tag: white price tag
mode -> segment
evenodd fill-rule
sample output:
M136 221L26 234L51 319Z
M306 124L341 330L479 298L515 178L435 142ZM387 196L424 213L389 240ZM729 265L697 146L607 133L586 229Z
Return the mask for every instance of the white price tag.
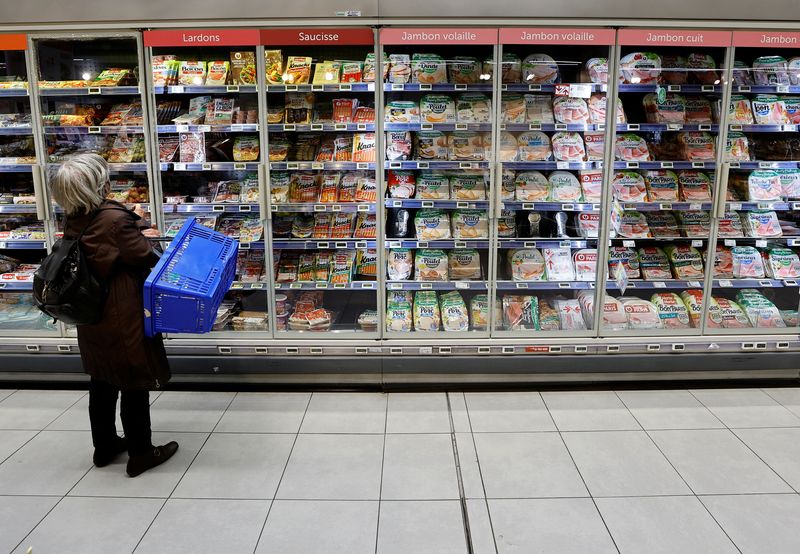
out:
M765 240L756 240L755 242L755 246L758 248L766 248L767 246L767 241Z
M692 240L691 242L691 246L694 247L702 247L703 245L703 241L701 240Z
M349 126L345 123L335 123L334 125L334 129L338 131L346 131L348 127Z
M528 287L528 283L515 283L516 288L519 289L527 289Z
M400 91L404 90L404 84L400 83L402 84L391 84L391 90L394 91Z
M567 124L559 123L555 124L554 125L554 129L557 131L566 131L568 128Z
M327 242L319 242L315 244L318 249L328 249L329 247L329 243Z
M315 286L318 289L326 289L328 288L328 284L323 282L321 283L316 283Z
M531 210L535 209L535 204L533 203L523 203L522 205L522 209L525 210Z
M208 163L203 163L201 166L202 171L211 171L212 169L212 164Z
M640 125L638 124L628 124L627 126L627 130L630 131L639 131L640 129Z
M733 285L732 281L728 280L719 280L719 282L718 282L720 287L729 288L733 286Z
M294 289L302 289L302 284L300 283L290 283L289 288Z
M375 283L371 282L364 282L361 284L361 288L364 289L374 289L375 287Z
M244 125L242 124L232 124L231 127L231 131L234 132L239 132L244 131Z
M700 210L702 209L702 204L700 203L690 203L689 205L689 209L693 211Z
M730 239L725 239L724 241L724 245L730 247L735 247L736 245L736 240Z
M639 162L626 162L626 168L632 169L639 168Z
M227 85L226 90L226 92L238 92L241 90L240 89L239 85Z
M322 124L311 124L311 131L322 131L324 127Z
M781 93L789 93L790 90L788 85L777 85L776 88L776 92Z
M661 168L666 169L670 169L674 167L674 162L661 162Z
M537 246L537 242L535 241L527 241L523 243L523 247L526 248L536 248Z
M529 124L529 130L535 131L539 131L542 129L542 125L538 123L533 123Z
M210 125L201 125L198 127L198 131L204 133L211 132L212 129Z
M570 165L569 162L565 162L561 161L563 162L557 162L556 165L557 169L561 170L568 169L569 169Z
M180 133L184 133L189 132L189 128L190 129L189 125L176 125L176 132Z
M359 204L357 208L357 211L362 212L369 212L370 210L370 205L368 204Z
M738 211L742 209L742 204L740 203L729 203L728 206L730 211Z
M629 240L623 240L623 246L629 248L634 248L636 245L635 241Z
M283 130L286 131L295 131L296 129L296 125L294 124L284 124L283 126Z
M587 99L591 97L593 87L592 84L574 83L570 85L569 96L577 98L585 98Z
M98 134L102 132L102 131L101 127L88 127L88 133L91 134Z
M460 131L464 131L468 130L468 125L465 123L457 123L455 126L455 130Z
M541 85L538 85L532 84L528 86L528 90L531 91L540 91L542 90ZM566 89L566 93L568 93L568 89Z
M312 170L324 170L324 162L312 162L311 167Z
M700 169L705 168L705 162L692 162L692 168Z
M654 288L666 288L666 284L665 282L661 282L657 281L653 283Z
M680 92L681 90L681 85L668 85L666 89L670 92Z
M313 209L314 209L315 212L324 212L328 209L327 208L325 205L316 204Z
M572 283L567 282L563 282L558 284L559 288L564 289L568 289L572 288Z
M465 248L467 247L467 243L463 241L455 241L454 243L454 247L457 248Z
M344 289L348 287L348 284L344 283L336 283L333 285L335 289Z
M182 163L174 163L172 168L176 171L186 171L187 165L188 164Z
M662 210L671 210L673 209L673 205L670 203L660 203L659 205L659 209Z
M342 91L351 91L352 89L352 85L350 84L340 84L339 88L341 92Z
M263 289L265 288L265 284L263 283L252 283L251 285L251 289Z
M390 282L388 285L389 290L402 290L403 287L402 283L395 283Z
M772 287L773 285L772 281L770 280L760 280L759 282L760 286L765 287Z
M184 93L184 86L170 86L168 89L169 93L180 94Z
M420 169L428 169L429 167L429 162L426 162L421 161L417 162L417 168Z
M298 170L299 168L299 163L297 162L288 162L286 165L286 169L289 170Z
M469 282L461 281L456 281L455 284L455 288L460 289L468 289L470 288L470 284Z
M433 284L429 282L422 282L424 283L420 283L420 289L427 290L429 290L433 288Z
M690 287L694 288L698 288L702 286L701 282L699 281L688 281L687 284Z
M87 91L87 94L92 95L97 95L102 94L102 91L100 87L89 87Z

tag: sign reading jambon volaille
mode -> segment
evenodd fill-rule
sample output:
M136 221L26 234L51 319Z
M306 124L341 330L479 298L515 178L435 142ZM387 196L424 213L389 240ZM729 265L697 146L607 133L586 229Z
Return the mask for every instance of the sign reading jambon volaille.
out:
M492 45L497 43L498 33L497 28L382 28L380 35L381 43L390 45L413 44L437 44L441 45L452 44L459 44Z
M500 32L500 44L548 44L571 45L601 45L605 46L614 44L616 36L615 30L603 28L502 28Z
M369 28L278 28L261 30L261 44L268 46L301 45L370 45L374 43L374 37L373 30Z
M144 45L148 47L200 46L254 46L259 44L259 31L255 29L198 29L193 30L153 30L144 32Z

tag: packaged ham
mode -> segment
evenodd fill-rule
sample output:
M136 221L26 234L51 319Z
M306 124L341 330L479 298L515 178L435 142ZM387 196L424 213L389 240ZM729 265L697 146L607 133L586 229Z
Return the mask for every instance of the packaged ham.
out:
M783 233L776 212L769 210L759 210L757 211L749 211L744 214L745 220L745 229L747 237L763 238L780 237Z
M650 281L657 281L671 279L672 275L668 257L661 248L657 247L646 246L638 249L639 264L643 279Z
M553 154L550 139L547 134L540 131L532 131L519 134L517 138L519 161L546 161L551 159Z
M683 170L678 172L678 178L680 194L680 199L685 202L706 202L711 201L711 180L707 174L703 172L695 170Z
M795 199L800 198L800 169L782 169L777 171L781 182L782 190L782 195L788 199Z
M415 193L416 180L415 173L411 171L389 170L387 182L390 198L413 198Z
M602 161L604 157L604 133L600 132L585 132L584 137L586 152L586 159L589 161Z
M600 223L600 214L596 212L582 212L578 214L578 230L581 237L588 238L598 238Z
M618 264L622 266L628 279L641 279L639 258L636 252L633 248L625 247L609 247L608 258L608 266L612 273Z
M390 161L401 161L411 159L413 145L410 131L388 131L386 134L386 159Z
M751 74L751 70L745 63L740 60L735 60L732 73L732 84L737 87L742 86L752 86L754 83Z
M679 226L672 212L666 211L648 211L645 214L651 234L655 238L675 238L680 237Z
M651 295L650 301L656 308L663 328L668 329L687 329L691 327L690 318L689 313L682 299L675 293L662 292Z
M800 259L795 252L787 248L774 247L769 249L765 256L766 258L766 268L767 276L774 279L796 279L800 278Z
M608 58L600 58L592 58L586 61L585 66L585 70L591 83L608 83Z
M406 291L389 291L387 298L386 329L389 332L410 332L413 328L413 311L411 301L411 293Z
M448 160L449 152L447 137L442 131L421 131L415 134L416 148L416 155L421 160Z
M788 118L786 114L786 107L784 101L780 98L774 95L767 95L759 94L752 100L751 105L755 123L765 125L780 125L788 122Z
M456 131L448 136L449 159L455 161L479 161L484 159L485 154L482 134L470 131Z
M615 156L617 160L635 162L650 161L651 158L646 141L641 137L632 133L622 133L617 135L615 147Z
M516 211L502 209L497 220L497 236L501 238L512 238L517 236L516 217Z
M488 328L489 308L488 296L485 294L480 294L473 297L470 302L470 319L473 330L484 330Z
M795 57L788 60L788 66L790 81L791 85L800 85L800 57Z
M557 298L554 302L559 318L559 325L560 329L566 331L585 330L587 329L581 309L580 301L576 299L569 299Z
M750 328L750 323L748 317L742 308L735 302L729 299L722 297L712 297L711 303L715 305L720 317L722 328Z
M681 132L677 134L677 139L680 145L684 160L693 162L700 161L709 162L715 160L715 137L708 132L692 131L690 132Z
M547 124L551 124L555 123L555 118L553 108L553 102L550 95L538 94L524 94L525 116L525 122L530 123Z
M714 85L720 82L716 63L714 59L711 55L703 53L690 53L687 58L687 65L692 81L702 85Z
M453 249L448 252L448 262L449 278L452 280L470 280L481 279L482 275L480 254L478 250L470 249Z
M500 133L499 156L499 161L504 162L508 162L517 161L519 157L518 145L516 137L509 132L504 131Z
M557 202L580 202L582 198L582 189L577 177L573 173L566 171L554 171L548 176L548 180L550 191L550 201Z
M623 330L628 328L628 318L623 305L620 301L610 296L604 295L603 315L602 316L601 327L605 330L609 330L614 331Z
M741 95L731 95L729 107L729 111L728 120L729 124L740 124L745 125L754 123L752 108L750 100L746 97Z
M677 202L679 197L678 193L679 185L679 180L677 175L673 170L648 170L644 176L644 180L650 202Z
M749 161L751 159L749 146L749 142L747 136L740 132L729 132L726 141L726 161L734 162Z
M651 237L646 218L641 212L633 210L626 210L621 213L618 221L615 221L615 228L618 235L625 238L647 238Z
M788 63L786 59L781 56L774 55L758 57L754 60L752 69L755 85L762 86L790 85L791 83L788 68Z
M469 314L465 303L461 294L457 291L451 291L441 295L439 300L440 304L440 310L443 330L453 332L463 332L469 330Z
M506 94L502 96L501 105L501 121L504 123L525 123L526 113L526 101L522 94Z
M713 112L711 103L707 98L700 96L687 96L685 99L685 124L713 124Z
M489 232L488 217L485 211L479 210L457 210L452 213L452 233L454 239L484 239L489 237Z
M582 98L578 98L566 96L557 96L553 101L553 111L556 122L566 124L588 125L590 123L589 110L586 101Z
M718 246L715 251L713 273L713 278L725 279L729 279L733 278L733 260L732 253L729 247L725 246ZM707 261L707 251L703 252L704 261Z
M517 201L530 202L546 202L550 196L550 184L547 178L539 171L527 171L516 174L515 184L515 197Z
M443 200L450 199L449 180L447 176L439 173L423 173L419 175L416 183L417 189L417 198L428 200Z
M516 171L508 169L503 169L501 179L501 188L500 192L501 196L500 201L511 200L515 199L515 189Z
M573 261L575 272L575 281L592 282L595 280L597 264L597 249L582 249L576 251L573 255Z
M737 246L732 248L733 266L733 277L739 279L756 279L766 277L761 255L756 248L748 246Z
M570 248L544 248L542 251L544 258L546 275L548 281L575 281L575 272L572 263L572 257Z
M719 225L718 236L721 238L737 238L744 237L744 232L741 220L739 214L734 211L726 211L720 219Z
M686 120L686 100L682 95L674 93L667 93L662 102L656 93L650 93L644 96L643 103L647 122L652 123L683 124Z
M602 198L602 189L603 175L602 170L583 170L579 172L580 178L580 183L583 194L583 201L593 203L600 202Z
M520 249L508 251L507 256L508 271L513 281L540 281L545 280L545 260L540 251L534 247L529 249Z
M538 300L536 296L509 295L505 295L502 300L503 322L506 330L539 330L538 307Z
M519 57L515 54L508 52L504 52L501 64L501 83L516 83L520 82L521 76L521 67L522 63ZM484 73L493 74L493 69L494 63L491 58L484 63Z
M487 123L491 121L492 113L491 101L486 95L479 93L464 93L459 96L456 103L456 119L458 123Z
M479 82L481 77L481 70L482 66L476 57L462 56L455 56L448 64L449 82L456 84L475 84Z
M620 76L621 82L628 84L656 84L661 74L662 65L660 56L654 53L644 52L635 52L623 56L620 60Z
M446 62L439 54L416 53L412 55L411 62L412 82L423 84L441 84L447 82Z
M709 212L698 210L690 210L678 212L678 217L681 233L684 237L691 238L707 238L709 234L711 224Z
M641 174L635 171L627 170L619 170L615 172L612 184L613 195L615 199L625 203L640 202L648 202L648 196L645 181Z
M596 93L591 96L588 101L589 117L590 123L595 124L604 124L606 121L607 96L604 94ZM617 124L623 124L627 122L621 99L618 99L617 106Z
M786 123L795 125L800 124L800 98L794 97L783 97Z
M411 101L392 100L386 104L384 120L388 123L420 123L420 110L417 102Z
M456 123L456 105L454 100L447 95L435 94L423 96L420 102L420 119L422 123Z
M456 200L482 200L486 199L486 183L482 174L470 174L463 173L459 174L455 174L450 177L450 198Z
M411 250L407 249L392 249L387 251L387 276L390 281L407 280L411 279L414 265L414 256Z
M783 196L783 188L780 176L776 171L770 170L754 170L747 177L747 188L745 197L750 201L757 202L764 202L781 201Z
M578 162L585 161L586 157L586 152L583 140L579 132L573 132L562 131L555 133L552 137L552 144L553 154L556 161Z
M441 316L437 296L435 291L422 290L416 292L414 296L413 308L414 316L414 330L418 332L435 332L439 331L441 322Z
M438 210L420 210L416 213L414 221L416 234L417 239L422 241L447 239L451 238L451 234L449 213Z
M448 260L448 255L443 250L427 249L420 249L416 251L414 258L414 279L417 281L449 281Z
M624 298L622 303L627 320L628 329L658 329L663 328L663 325L658 308L654 304L647 300L636 298Z
M756 328L784 328L786 325L777 307L760 292L754 289L741 289L736 296L736 301L742 308L745 312L752 326Z
M680 294L689 313L693 327L698 328L701 326L701 322L703 303L703 294L702 290L696 289L688 289ZM711 309L711 304L709 304L709 311L706 323L707 327L714 328L721 328L721 318L718 309Z
M546 54L538 53L527 56L522 63L522 82L529 84L550 84L560 82L559 67L553 58Z
M688 83L688 65L686 57L682 55L669 54L661 55L662 63L662 71L661 80L665 83L671 85L682 85Z
M701 279L704 274L702 257L699 251L695 248L691 246L679 244L673 244L665 246L664 250L671 264L674 278L682 280Z

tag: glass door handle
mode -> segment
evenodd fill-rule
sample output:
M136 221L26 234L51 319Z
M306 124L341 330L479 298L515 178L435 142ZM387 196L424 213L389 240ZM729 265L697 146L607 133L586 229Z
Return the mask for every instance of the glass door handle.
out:
M728 185L730 170L730 162L723 162L721 169L720 184L718 188L718 195L716 199L714 212L713 215L716 219L720 219L724 216L726 204Z
M37 217L41 221L45 221L49 216L47 206L47 200L43 183L43 179L40 165L35 164L31 167Z

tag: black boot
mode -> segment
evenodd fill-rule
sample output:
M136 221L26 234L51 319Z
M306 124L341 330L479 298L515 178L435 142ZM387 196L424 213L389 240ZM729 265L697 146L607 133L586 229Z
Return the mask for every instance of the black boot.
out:
M127 474L131 477L135 477L148 470L165 462L177 452L179 444L173 441L164 445L156 447L144 454L130 457L127 466Z
M93 456L93 462L96 467L101 468L110 464L119 455L127 451L127 441L124 437L115 436L115 439L111 442L109 446L99 448L95 448Z

